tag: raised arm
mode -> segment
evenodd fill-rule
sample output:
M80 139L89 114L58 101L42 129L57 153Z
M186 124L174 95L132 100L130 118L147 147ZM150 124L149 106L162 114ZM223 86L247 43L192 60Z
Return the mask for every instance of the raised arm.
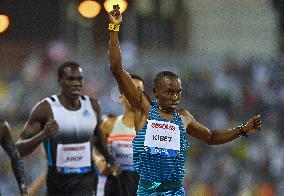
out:
M141 91L136 88L129 74L122 66L122 61L121 54L118 37L119 27L122 22L122 16L118 10L114 10L109 13L109 31L110 35L108 53L109 55L110 69L114 76L119 86L119 87L129 102L132 107L138 109L143 109L143 103L141 103L144 95Z
M182 113L186 120L187 118L187 126L186 130L189 135L198 139L210 145L217 145L226 143L231 141L241 136L247 136L260 130L261 128L261 120L260 115L252 117L248 122L242 125L235 128L231 128L226 130L209 130L208 128L201 124L196 121L189 112L186 111Z
M16 147L13 141L10 133L11 131L11 129L9 125L6 121L0 121L0 130L2 134L1 143L1 145L10 158L11 162L12 169L18 184L18 186L20 190L21 196L27 195L27 191L25 179L25 175L23 163L18 152Z
M16 144L19 152L21 156L25 156L29 154L34 151L37 146L46 139L53 137L57 132L58 130L58 125L54 119L53 121L53 118L51 110L47 102L45 101L36 105L33 109L28 120L25 125L22 133L21 134L19 139Z

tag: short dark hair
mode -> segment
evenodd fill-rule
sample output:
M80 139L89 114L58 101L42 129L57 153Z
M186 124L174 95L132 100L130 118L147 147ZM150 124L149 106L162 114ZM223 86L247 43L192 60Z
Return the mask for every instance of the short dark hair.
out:
M129 74L132 79L135 79L141 81L144 85L144 81L143 78L137 75L133 74Z
M72 68L81 68L81 67L78 63L69 61L67 62L66 62L62 64L58 67L57 72L58 79L62 79L64 75L64 72L65 68L69 67Z
M154 79L154 88L157 87L162 78L166 77L170 77L178 79L179 77L174 73L170 71L162 71L158 73L157 73Z

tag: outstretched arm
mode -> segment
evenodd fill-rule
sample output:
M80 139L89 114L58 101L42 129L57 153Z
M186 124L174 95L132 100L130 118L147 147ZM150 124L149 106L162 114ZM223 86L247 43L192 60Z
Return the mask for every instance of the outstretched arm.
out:
M109 56L110 68L119 86L119 87L128 100L130 104L133 108L140 109L144 108L143 107L141 103L143 94L136 88L129 74L122 66L122 61L121 54L118 37L119 27L122 22L122 16L119 11L120 10L114 10L109 13L109 31L110 35L108 52Z
M252 118L246 123L241 126L238 127L225 130L215 130L211 131L206 127L199 123L194 120L193 120L188 124L187 129L187 133L192 136L210 145L214 145L223 144L231 141L241 136L246 136L260 130L261 128L261 122L260 115L256 116Z
M11 162L12 169L18 184L21 194L21 196L27 195L27 190L26 186L24 168L23 163L18 152L16 147L13 141L10 133L11 129L9 125L6 121L1 121L0 124L0 131L2 132L3 136L3 137L1 140L1 145L10 158Z

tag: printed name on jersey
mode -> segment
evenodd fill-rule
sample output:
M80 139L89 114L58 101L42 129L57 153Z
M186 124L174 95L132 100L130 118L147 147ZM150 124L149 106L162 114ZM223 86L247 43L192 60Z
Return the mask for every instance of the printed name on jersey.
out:
M172 138L173 137L168 136L158 135L153 135L153 140L156 140L170 142Z
M73 156L69 157L66 157L65 161L67 162L72 161L79 161L83 159L83 156Z
M115 157L118 158L131 159L133 159L133 154L117 153L116 152Z

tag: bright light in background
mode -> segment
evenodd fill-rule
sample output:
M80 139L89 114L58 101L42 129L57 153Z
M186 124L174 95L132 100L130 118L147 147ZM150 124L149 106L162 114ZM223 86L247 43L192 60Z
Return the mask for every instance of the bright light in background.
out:
M7 15L1 15L0 13L0 33L4 32L8 27L9 25L9 19Z
M78 8L80 14L86 18L90 18L89 19L96 17L99 13L101 9L101 5L97 2L92 0L86 0L82 2L81 2Z
M128 5L127 1L123 0L106 0L104 3L104 7L107 12L109 12L113 10L113 5L115 5L119 4L120 8L120 12L122 13L126 10Z

